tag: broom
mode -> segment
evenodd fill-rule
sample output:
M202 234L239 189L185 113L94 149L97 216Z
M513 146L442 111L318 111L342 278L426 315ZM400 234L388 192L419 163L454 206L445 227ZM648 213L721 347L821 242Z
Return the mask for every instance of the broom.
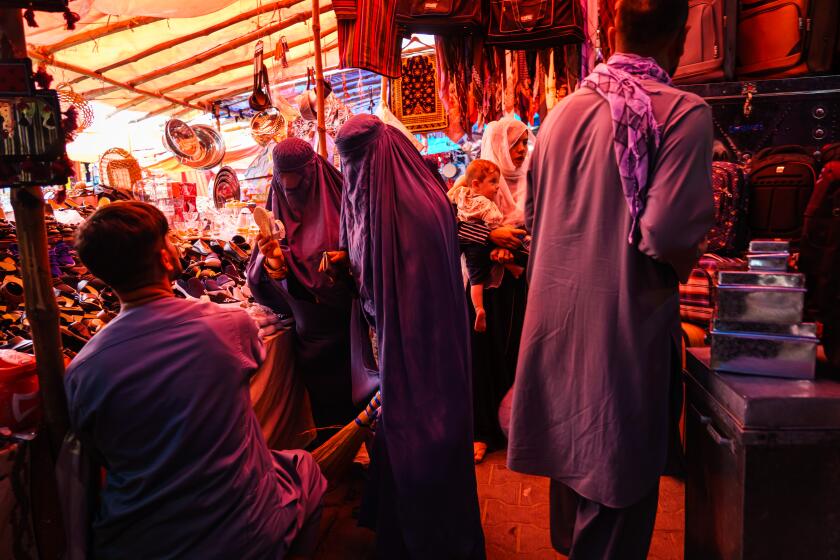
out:
M365 439L367 430L375 421L379 415L381 404L381 392L378 392L367 406L356 418L318 448L312 454L328 481L333 482L338 480L344 475L356 456L358 451Z

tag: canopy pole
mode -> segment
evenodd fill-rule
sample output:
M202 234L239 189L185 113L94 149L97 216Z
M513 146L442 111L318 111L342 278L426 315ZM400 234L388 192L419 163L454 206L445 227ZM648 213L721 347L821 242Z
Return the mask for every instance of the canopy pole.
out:
M37 365L37 372L47 434L54 461L57 457L65 434L69 427L67 403L63 385L64 361L59 324L59 313L51 281L42 189L38 187L12 188L11 200L14 211L20 255L20 266L24 284L26 313L30 326Z
M328 156L327 149L324 109L325 103L324 78L321 45L321 37L320 14L319 0L312 0L312 11L313 23L312 28L315 56L315 60L317 111L318 151L321 156L325 158Z
M39 427L39 434L30 445L30 478L28 491L34 534L38 557L44 560L58 560L65 557L65 543L64 526L59 506L54 468L65 433L69 426L67 404L63 384L64 363L59 326L59 313L51 282L42 189L38 187L19 188L13 187L11 193L11 200L14 211L20 256L20 266L25 295L25 308L35 352L37 373L44 417ZM10 41L14 57L26 59L26 46L20 9L0 9L0 39ZM15 535L16 545L20 545L23 531L17 531Z
M25 294L25 308L32 334L32 339L37 360L37 371L45 421L44 426L54 461L56 459L69 424L66 397L63 385L64 363L59 325L59 313L51 281L42 189L38 187L15 188L11 192L11 202L14 210L17 236L20 253L20 265ZM26 58L26 47L20 10L0 10L0 30L10 40L15 57Z

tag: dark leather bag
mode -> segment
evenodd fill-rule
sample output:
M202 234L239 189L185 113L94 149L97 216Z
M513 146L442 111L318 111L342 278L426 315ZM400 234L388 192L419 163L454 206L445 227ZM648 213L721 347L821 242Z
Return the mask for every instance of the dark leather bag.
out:
M714 161L712 165L713 189L715 212L715 223L707 235L708 252L723 255L733 255L742 253L746 246L748 239L747 220L748 198L747 184L741 167L736 163Z
M805 210L813 192L816 179L816 162L811 149L796 145L767 148L757 153L752 160L749 180L750 184L749 197L749 227L752 238L782 238L797 243L801 237Z
M485 43L515 50L543 48L566 44L582 43L585 38L584 28L585 24L579 0L490 0L490 22Z
M484 29L487 23L486 18L487 11L486 0L398 0L396 15L397 23L411 33L444 34L456 31L463 31L472 32Z
M680 60L680 65L674 77L675 82L684 84L728 80L734 76L737 7L737 0L689 0L688 29L684 52Z
M737 43L737 64L736 73L740 76L786 77L830 70L835 52L840 16L840 4L835 0L740 0L740 6Z
M820 175L806 210L798 267L806 276L807 295L806 306L814 317L823 323L823 342L829 362L840 371L840 154L836 153L840 145L835 145L834 152L838 159L826 163ZM823 155L830 150L823 148Z

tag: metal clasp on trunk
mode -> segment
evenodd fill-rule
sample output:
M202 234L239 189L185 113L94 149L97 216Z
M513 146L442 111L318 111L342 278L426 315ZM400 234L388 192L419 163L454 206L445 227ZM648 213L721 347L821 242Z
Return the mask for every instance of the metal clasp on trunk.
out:
M706 426L706 431L717 445L721 447L725 447L733 454L735 454L735 447L733 439L723 437L714 426L712 422L712 418L701 414L699 414L701 426L702 425Z

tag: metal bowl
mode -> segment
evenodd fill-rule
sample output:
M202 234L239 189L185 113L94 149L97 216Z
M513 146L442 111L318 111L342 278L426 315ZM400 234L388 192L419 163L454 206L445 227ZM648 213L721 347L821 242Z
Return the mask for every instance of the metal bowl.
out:
M167 148L180 158L191 160L199 157L201 149L200 141L192 127L180 120L176 119L171 119L166 124L164 128L164 143Z
M183 161L184 164L194 168L203 170L210 169L219 165L225 156L226 150L223 138L216 130L209 126L203 125L196 125L192 127L199 140L202 150L201 156L191 161Z
M219 170L214 181L213 188L213 197L215 205L217 209L223 209L227 201L232 200L239 200L241 196L241 187L237 176L234 170L230 167L224 166Z

